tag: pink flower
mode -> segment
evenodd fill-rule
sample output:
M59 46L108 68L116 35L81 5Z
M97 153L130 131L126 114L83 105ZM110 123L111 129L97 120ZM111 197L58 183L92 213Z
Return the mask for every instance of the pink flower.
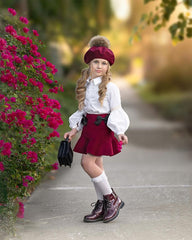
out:
M2 147L0 148L3 148L1 152L2 155L10 157L11 153L12 144L9 142L4 142Z
M29 29L26 27L24 27L23 30L26 34L27 33L29 32Z
M39 58L40 56L41 58L41 54L39 52L31 50L31 53L35 56Z
M43 88L44 86L42 82L37 82L37 87L38 87L40 92L43 92Z
M16 73L18 77L18 81L22 83L23 83L24 86L27 86L28 83L26 79L27 79L27 76L21 72L17 72L19 73Z
M32 176L28 175L27 176L26 175L24 179L30 181L34 181L34 178Z
M23 138L21 142L21 144L23 144L27 143L27 139L25 138Z
M21 16L19 19L21 19L19 20L25 24L28 24L29 22L27 18Z
M22 63L22 61L20 57L16 56L15 55L14 61L17 63Z
M64 90L62 86L60 86L59 89L61 92L64 92Z
M58 72L58 71L55 67L51 72L53 75Z
M15 78L9 70L6 70L6 72L2 71L1 72L1 76L0 80L5 83L7 83L8 86L11 86L16 87L16 79Z
M58 91L58 87L53 87L55 88L49 89L49 92L54 93L56 93L57 95Z
M10 109L11 109L11 105L7 103L6 105L5 103L6 108L5 109L6 111Z
M29 159L31 163L34 163L38 161L38 156L36 152L30 151L27 153L27 159Z
M57 129L59 125L57 120L55 119L57 118L51 117L49 118L48 118L47 122L48 120L48 125L50 128Z
M23 183L22 184L24 187L28 187L28 182L23 180Z
M47 61L46 64L46 65L52 69L56 68L54 67L56 66L51 63L51 62Z
M32 120L28 120L24 119L26 120L20 120L18 121L19 125L22 125L24 127L22 128L29 129L33 126L33 121Z
M45 80L48 84L52 84L53 82L51 79L47 78L45 78Z
M15 9L11 8L8 8L8 12L14 16L17 14Z
M17 47L14 45L10 46L8 46L7 48L13 55L17 55L16 54Z
M16 102L16 98L15 97L11 97L10 100L11 102L15 103Z
M4 171L4 167L3 162L0 162L0 171L4 172L2 171Z
M36 139L35 138L31 138L29 141L32 145L36 143Z
M52 99L52 108L59 109L61 108L61 106L58 100Z
M16 39L22 43L24 45L28 44L27 43L27 41L25 37L23 36L17 36Z
M48 99L49 99L48 95L44 94L43 95L43 99L47 100Z
M34 102L32 97L28 96L27 96L26 100L27 99L25 103L27 104L25 105L33 105Z
M10 125L11 125L11 123L15 120L16 114L15 116L15 112L11 112L13 113L7 114L7 116L6 123Z
M32 85L37 86L37 83L35 79L31 78L30 77L29 81Z
M52 137L58 137L59 139L60 135L57 131L54 130L51 134L50 132L48 139L50 139Z
M21 202L19 202L19 209L17 215L18 218L24 218L24 204Z
M0 148L2 148L4 144L4 140L0 140Z
M28 64L32 64L34 59L33 57L29 55L30 56L24 55L23 58Z
M32 30L34 35L35 36L39 36L38 32L36 31L38 30Z
M5 39L1 38L0 39L0 51L4 49L7 45L7 43Z
M31 126L29 129L30 132L36 132L36 130L35 126Z
M15 113L16 113L16 117L20 120L24 120L26 115L26 112L19 109L17 109Z
M24 187L28 187L28 182L34 181L34 178L32 176L28 175L23 178L23 183L22 183Z
M16 31L13 27L14 26L9 25L5 27L5 30L8 34L9 32L12 36L16 37L17 36L17 32Z
M37 51L38 50L38 46L34 44L31 44L31 48L33 51Z
M26 36L26 40L27 40L29 44L33 44L33 42L31 38L27 37Z
M58 170L58 163L56 161L55 163L51 165L53 170Z
M0 95L0 101L5 98L5 96L1 94Z

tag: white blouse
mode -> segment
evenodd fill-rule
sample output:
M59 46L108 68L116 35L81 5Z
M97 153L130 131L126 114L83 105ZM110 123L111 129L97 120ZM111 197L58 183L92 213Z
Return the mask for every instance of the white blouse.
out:
M97 78L91 80L87 79L86 90L86 94L84 102L84 107L82 111L78 110L70 116L69 120L70 126L70 128L77 128L78 131L82 129L84 127L81 123L82 116L87 113L92 114L103 114L108 113L109 115L108 122L107 120L107 125L112 131L118 135L120 134L124 134L127 129L128 129L130 122L129 118L125 111L122 109L121 104L121 99L119 89L114 83L110 82L107 84L107 88L106 95L103 102L103 105L100 104L99 99L99 93L98 95L99 85L102 81L101 77L97 77Z

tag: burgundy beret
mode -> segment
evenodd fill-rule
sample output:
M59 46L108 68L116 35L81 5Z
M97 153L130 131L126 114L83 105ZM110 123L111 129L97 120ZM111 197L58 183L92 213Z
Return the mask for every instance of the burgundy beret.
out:
M92 60L96 58L99 58L107 60L111 66L114 63L115 59L113 52L108 48L103 46L94 46L92 47L85 53L84 58L85 63L87 64Z

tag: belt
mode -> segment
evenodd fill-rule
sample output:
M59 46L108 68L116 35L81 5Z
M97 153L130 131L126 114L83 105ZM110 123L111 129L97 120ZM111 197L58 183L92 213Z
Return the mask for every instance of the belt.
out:
M98 115L95 122L94 121L95 125L99 126L103 120L104 121L106 125L107 123L107 122L109 115L108 115L105 117L100 116ZM88 119L84 114L81 121L81 123L83 126L87 125Z

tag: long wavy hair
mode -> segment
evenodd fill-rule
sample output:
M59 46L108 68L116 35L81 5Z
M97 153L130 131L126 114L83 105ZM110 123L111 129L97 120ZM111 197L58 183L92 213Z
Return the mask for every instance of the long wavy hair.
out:
M86 79L87 81L88 77L91 77L91 65L89 65L89 67L82 70L81 75L82 76L78 79L76 87L76 98L78 102L78 109L81 110L83 109L84 105L85 96L86 90ZM99 97L99 101L102 106L105 96L106 96L107 86L108 83L111 79L110 64L106 73L106 74L102 76L102 81L99 85L99 89L98 91Z

